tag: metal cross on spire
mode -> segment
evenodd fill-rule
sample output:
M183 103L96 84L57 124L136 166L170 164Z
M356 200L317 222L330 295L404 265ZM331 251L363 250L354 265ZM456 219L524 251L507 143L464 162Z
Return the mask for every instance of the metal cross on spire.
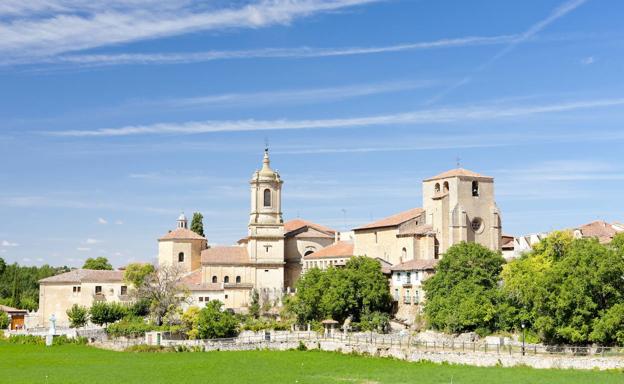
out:
M456 162L457 168L461 168L461 159L458 155L456 158Z

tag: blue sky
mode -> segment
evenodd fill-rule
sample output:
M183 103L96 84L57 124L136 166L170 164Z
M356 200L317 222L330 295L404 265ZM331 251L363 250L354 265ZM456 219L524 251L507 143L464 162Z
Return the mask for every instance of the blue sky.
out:
M621 1L549 1L283 0L190 1L122 0L95 3L84 0L3 0L0 11L0 258L25 264L81 265L87 257L106 256L116 265L155 258L158 238L172 228L179 212L202 211L209 243L228 244L245 235L249 206L248 179L260 164L265 140L270 142L273 166L284 176L284 219L300 217L344 230L421 204L421 179L454 167L458 156L463 167L494 177L505 233L522 234L574 226L594 220L624 221L622 148L624 143L624 28L621 22L624 6Z

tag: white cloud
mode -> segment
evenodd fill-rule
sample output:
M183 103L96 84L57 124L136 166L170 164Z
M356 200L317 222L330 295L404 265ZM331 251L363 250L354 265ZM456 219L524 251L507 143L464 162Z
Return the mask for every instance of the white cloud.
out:
M624 98L586 100L550 104L511 106L490 105L448 108L425 109L395 114L328 119L290 120L285 119L275 120L200 121L177 123L160 123L151 125L135 126L126 126L118 128L107 128L91 130L71 130L51 132L47 134L58 136L83 137L100 137L157 134L193 134L223 132L239 132L252 131L343 128L375 126L392 125L411 125L441 123L447 123L459 121L473 121L492 120L504 118L526 116L548 113L565 112L583 109L620 106L624 104Z
M582 59L581 60L581 64L584 65L590 65L594 63L595 63L595 58L593 56L589 56Z
M91 245L94 244L100 243L101 241L97 239L91 238L87 238L84 243L87 244Z
M11 242L7 240L3 240L0 244L3 247L15 247L19 246L19 244L14 242Z
M92 250L90 249L92 248L86 247L79 247L75 249L78 251L85 252Z
M138 53L104 54L76 54L39 58L34 61L52 64L70 64L82 66L97 66L135 64L183 64L221 60L244 59L273 58L288 58L295 59L319 57L331 57L376 54L409 51L475 46L505 44L514 41L519 35L499 35L497 36L473 36L382 46L360 47L324 48L307 47L287 48L267 48L251 50L218 51L163 53L152 53L148 54ZM4 64L20 63L20 61L12 60L5 60ZM23 62L27 63L34 59L28 58Z
M303 89L270 91L250 93L219 94L195 97L139 102L138 105L160 106L178 108L198 107L230 105L246 105L308 103L317 101L326 102L364 96L404 91L435 86L440 82L431 80L413 81L406 80L381 83L362 84L338 87Z
M232 6L217 9L191 1L160 2L152 1L115 1L107 6L102 4L93 7L91 0L73 1L61 0L37 1L31 6L21 6L14 0L0 8L8 20L0 23L0 55L21 59L54 55L65 52L195 32L239 28L256 28L288 24L296 19L324 12L376 2L381 0L254 0L238 7Z
M455 90L471 82L473 75L486 69L495 62L514 50L516 46L533 38L540 32L557 20L563 17L577 8L584 4L588 0L568 0L553 10L549 16L532 25L526 30L511 40L508 45L498 52L488 60L472 71L472 75L466 75L463 79L439 93L433 96L426 104L432 104L440 100Z
M104 225L108 224L108 221L105 219L100 217L99 219L98 217L98 223Z
M122 225L125 223L121 220L116 220L115 223L115 225Z

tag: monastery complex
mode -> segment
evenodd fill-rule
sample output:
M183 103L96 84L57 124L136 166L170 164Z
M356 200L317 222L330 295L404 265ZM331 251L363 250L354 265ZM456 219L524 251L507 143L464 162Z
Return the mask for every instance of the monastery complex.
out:
M423 300L421 282L433 273L439 260L449 247L460 242L475 242L497 251L505 251L522 245L513 242L524 241L529 245L534 240L502 236L501 214L495 202L494 179L462 168L452 169L422 181L422 205L358 227L347 233L340 233L326 226L299 219L284 222L282 208L282 178L271 167L269 153L266 149L261 169L254 172L250 181L250 212L247 236L232 246L209 246L207 239L190 230L185 215L179 217L175 228L158 239L158 266L176 266L183 271L183 284L189 289L191 304L200 307L210 300L219 300L234 311L245 312L251 300L252 291L257 290L262 301L279 306L283 295L293 292L297 279L310 268L342 267L352 256L366 256L377 260L390 281L389 286L399 311L404 307L417 307ZM90 307L94 301L129 301L128 287L123 280L123 271L101 271L79 269L41 280L39 323L45 326L53 313L59 325L67 324L66 310L74 304ZM593 233L600 230L601 224L593 223L585 230ZM614 233L619 230L614 227L608 229Z

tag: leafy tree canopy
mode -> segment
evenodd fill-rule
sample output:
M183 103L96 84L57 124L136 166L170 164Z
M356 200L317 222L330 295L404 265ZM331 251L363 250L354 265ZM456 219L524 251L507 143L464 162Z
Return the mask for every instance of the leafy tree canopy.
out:
M103 257L99 257L95 258L88 258L85 262L83 266L83 269L99 270L111 270L113 269L107 258Z
M497 321L497 313L500 300L500 295L498 289L498 281L504 260L499 252L494 252L479 244L463 242L452 246L444 255L437 268L436 274L424 282L424 289L426 293L425 314L430 324L433 328L452 333L475 331L486 333L495 329Z
M329 268L323 271L316 268L310 270L297 281L297 294L287 302L288 308L296 315L299 322L320 321L329 318L342 322L350 316L355 321L359 321L363 314L376 312L389 313L391 305L391 299L387 279L381 271L381 266L376 260L366 257L356 257L350 259L344 268Z
M195 212L193 215L190 229L194 232L201 236L205 237L204 231L203 220L203 216L200 212Z
M147 277L151 274L155 272L155 268L153 265L145 263L132 263L126 266L124 273L124 281L129 284L133 285L135 287L139 287L143 286L145 282Z
M74 304L71 308L66 311L68 318L70 322L70 328L77 328L84 327L87 323L89 319L89 310L85 307Z
M198 336L203 339L209 339L235 337L238 333L238 322L233 314L222 310L223 303L217 300L212 300L199 312L199 316L196 321L198 333Z

